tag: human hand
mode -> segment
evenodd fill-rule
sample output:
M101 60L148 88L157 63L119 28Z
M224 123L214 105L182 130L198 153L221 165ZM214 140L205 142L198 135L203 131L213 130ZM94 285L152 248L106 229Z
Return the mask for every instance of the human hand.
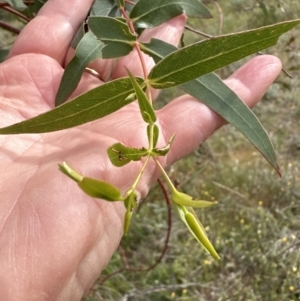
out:
M84 291L88 289L105 266L118 245L123 233L123 218L125 210L123 203L110 203L88 197L70 180L58 170L57 164L65 160L82 174L110 182L124 191L129 188L140 170L141 162L133 162L122 168L113 167L107 158L106 149L118 140L129 146L140 147L147 145L145 126L136 103L100 120L67 130L44 134L0 136L0 189L1 197L0 224L0 291L2 300L80 300ZM0 66L0 123L1 127L33 117L54 107L54 101L65 63L69 59L72 52L69 45L79 25L85 17L93 1L68 0L62 1L49 0L36 18L23 30L11 51L9 59ZM174 132L176 136L172 149L162 163L166 165L171 164L193 150L225 122L217 114L189 96L181 96L156 113L161 135L159 142L163 147ZM281 66L279 60L271 56L258 56L232 75L226 82L249 106L254 106L280 72ZM124 65L136 75L141 73L136 55L132 53L128 57L115 61L95 61L92 66L105 80L111 76L116 78L126 74ZM185 18L180 16L160 27L145 33L144 38L154 36L177 45L184 26ZM154 163L149 165L137 189L142 199L147 193L149 188L159 175ZM87 72L73 96L80 94L103 83ZM147 63L149 68L153 62L149 59Z

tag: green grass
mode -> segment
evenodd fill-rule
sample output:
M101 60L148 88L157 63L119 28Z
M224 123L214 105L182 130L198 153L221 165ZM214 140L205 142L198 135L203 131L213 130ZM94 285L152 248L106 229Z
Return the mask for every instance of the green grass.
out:
M254 110L268 132L277 151L283 178L278 177L268 164L240 133L230 126L222 128L192 154L176 164L169 170L169 174L182 190L200 198L211 200L218 200L218 205L205 210L196 210L221 258L220 262L213 260L197 243L190 235L176 215L172 215L173 223L168 252L160 264L153 270L146 272L123 271L103 283L96 283L84 301L115 300L142 301L146 300L215 301L263 301L300 300L300 144L299 131L300 121L299 90L300 84L298 50L300 29L296 29L282 38L277 46L265 52L275 54L282 59L285 69L293 75L292 81L283 73ZM159 256L164 244L167 228L167 209L162 193L158 187L154 187L132 220L129 236L121 241L121 252L117 251L101 277L104 277L123 267L124 252L129 266L137 268L150 266ZM249 2L258 3L254 1L218 1L223 10L224 18L223 33L233 32L295 18L300 15L300 4L296 1L266 1L267 16L261 7L250 7ZM215 19L201 21L199 25L193 20L192 25L209 34L217 34L219 21L217 16ZM225 77L247 60L243 60L219 71L220 76ZM165 99L175 97L172 90L164 93L160 100L160 106L166 103ZM218 16L216 7L209 5L214 15ZM188 33L186 39L196 39L195 35Z

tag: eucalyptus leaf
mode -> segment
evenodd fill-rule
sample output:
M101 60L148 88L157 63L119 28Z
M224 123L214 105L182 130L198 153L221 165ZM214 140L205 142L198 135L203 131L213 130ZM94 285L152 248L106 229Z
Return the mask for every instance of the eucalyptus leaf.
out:
M87 32L84 36L78 45L74 56L67 66L64 72L56 97L56 107L66 101L71 94L76 88L87 65L94 60L101 57L101 50L104 45L101 41L97 40L92 32Z
M142 156L147 156L148 152L145 148L134 148L128 147L120 143L116 143L107 149L107 152L110 160L113 165L119 167L123 166L127 164L131 161L140 161Z
M275 151L269 136L256 116L240 98L228 87L224 83L217 75L210 73L212 74L207 74L197 79L179 86L181 89L196 98L216 112L227 121L238 129L258 150L278 173L280 176L280 169L278 165Z
M278 40L279 36L300 24L300 19L284 22L256 29L233 34L216 37L199 42L183 48L169 55L159 62L151 71L148 77L150 85L154 88L158 88L166 87L166 83L169 83L169 87L179 85L194 79L202 75L206 74L240 59L276 44Z
M155 123L156 119L156 115L154 110L149 100L144 92L140 86L137 82L135 78L130 71L126 68L128 74L130 78L136 94L138 101L141 114L145 122L149 123L150 124Z
M5 2L6 2L12 7L18 10L25 10L27 7L23 2L22 0L5 0Z
M0 63L6 60L7 57L9 52L9 49L0 49Z
M39 115L33 118L0 129L0 134L40 133L56 131L74 127L103 117L112 113L120 109L135 100L127 97L134 92L131 82L129 78L121 78L102 85L83 94L75 98L71 101L63 104L50 111ZM143 82L142 78L136 78L139 83Z
M132 45L129 45L121 42L112 42L108 44L102 49L102 57L105 59L109 59L116 58L128 55L132 50L133 49Z
M227 121L238 129L261 153L276 171L280 174L280 170L278 165L275 151L268 135L263 127L255 115L244 103L218 76L213 73L210 73L184 84L180 86L182 90L196 98L216 112ZM160 40L152 39L149 43L141 45L144 52L153 57L156 62L159 62L162 58L170 53L174 52L177 48Z
M139 0L130 13L130 17L134 23L137 27L144 28L155 27L171 19L180 14L185 13L190 17L205 18L210 18L212 17L210 13L206 7L202 3L197 0L151 0L153 1L145 0Z
M103 42L108 46L103 47L102 54L103 58L110 58L124 56L130 53L134 46L136 39L136 35L132 34L127 24L122 20L109 17L89 17L88 23L90 30Z
M153 37L149 43L147 43L139 42L140 48L143 52L152 57L155 62L156 64L171 53L176 51L178 50L174 45L170 44L158 39L154 38Z
M114 7L116 7L116 4L114 0L95 0L91 8L90 13L91 16L108 16L111 12Z

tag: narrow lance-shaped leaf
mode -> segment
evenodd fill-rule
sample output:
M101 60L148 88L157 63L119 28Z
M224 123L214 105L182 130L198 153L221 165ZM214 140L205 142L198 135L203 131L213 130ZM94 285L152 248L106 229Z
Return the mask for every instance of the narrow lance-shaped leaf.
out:
M136 36L130 32L128 25L123 20L107 17L90 17L88 21L89 27L97 37L103 41L106 45L102 50L102 58L114 58L124 56L130 53L134 45L136 40Z
M113 165L119 167L123 166L127 164L131 161L140 161L140 159L148 154L148 151L144 148L134 148L128 147L120 143L116 143L107 149L107 152L110 160Z
M257 148L276 171L280 174L280 170L278 165L274 148L265 130L255 115L244 103L218 76L213 73L210 73L184 84L180 86L181 89L193 96L212 109L234 126ZM150 43L145 44L141 44L143 51L154 58L157 63L165 56L178 49L174 46L166 43L160 40L152 39Z
M202 75L206 74L240 59L276 44L278 40L279 36L300 24L300 20L298 20L284 22L273 25L260 28L239 33L216 37L193 44L183 48L169 55L158 63L151 71L148 77L150 85L155 88L168 87L179 85L194 79Z
M84 36L78 45L74 56L67 66L64 72L56 97L56 106L60 105L67 100L67 99L76 88L87 65L92 61L96 59L101 57L101 50L104 45L101 41L97 40L92 32L87 32Z
M155 123L156 119L156 117L155 112L146 95L140 86L137 82L135 78L130 71L126 68L128 74L131 80L133 86L135 90L136 96L138 100L140 111L144 121L150 124Z
M130 13L130 17L136 26L140 28L145 28L154 27L159 25L183 13L183 12L190 17L207 18L211 18L212 16L208 10L200 1L196 0L151 0L153 1L145 0L139 0Z
M102 85L85 93L66 103L52 110L35 117L7 127L0 128L0 134L40 133L56 131L73 127L101 118L114 112L120 109L133 101L133 98L128 98L128 96L134 92L131 82L129 78L121 78ZM143 79L137 77L137 82L141 83Z
M231 89L227 87L219 77L214 74L207 74L193 81L184 84L179 87L211 108L239 130L260 152L278 173L280 176L280 169L278 165L275 151L271 141L267 133L256 116L247 106Z

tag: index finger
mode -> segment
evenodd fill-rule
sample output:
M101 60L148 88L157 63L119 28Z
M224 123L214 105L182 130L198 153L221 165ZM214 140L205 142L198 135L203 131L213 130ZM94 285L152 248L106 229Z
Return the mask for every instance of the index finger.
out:
M56 60L62 65L70 44L80 25L86 17L93 2L93 0L48 0L37 15L21 32L10 52L9 57L15 56L20 54L29 53L33 53L44 54L51 57Z

